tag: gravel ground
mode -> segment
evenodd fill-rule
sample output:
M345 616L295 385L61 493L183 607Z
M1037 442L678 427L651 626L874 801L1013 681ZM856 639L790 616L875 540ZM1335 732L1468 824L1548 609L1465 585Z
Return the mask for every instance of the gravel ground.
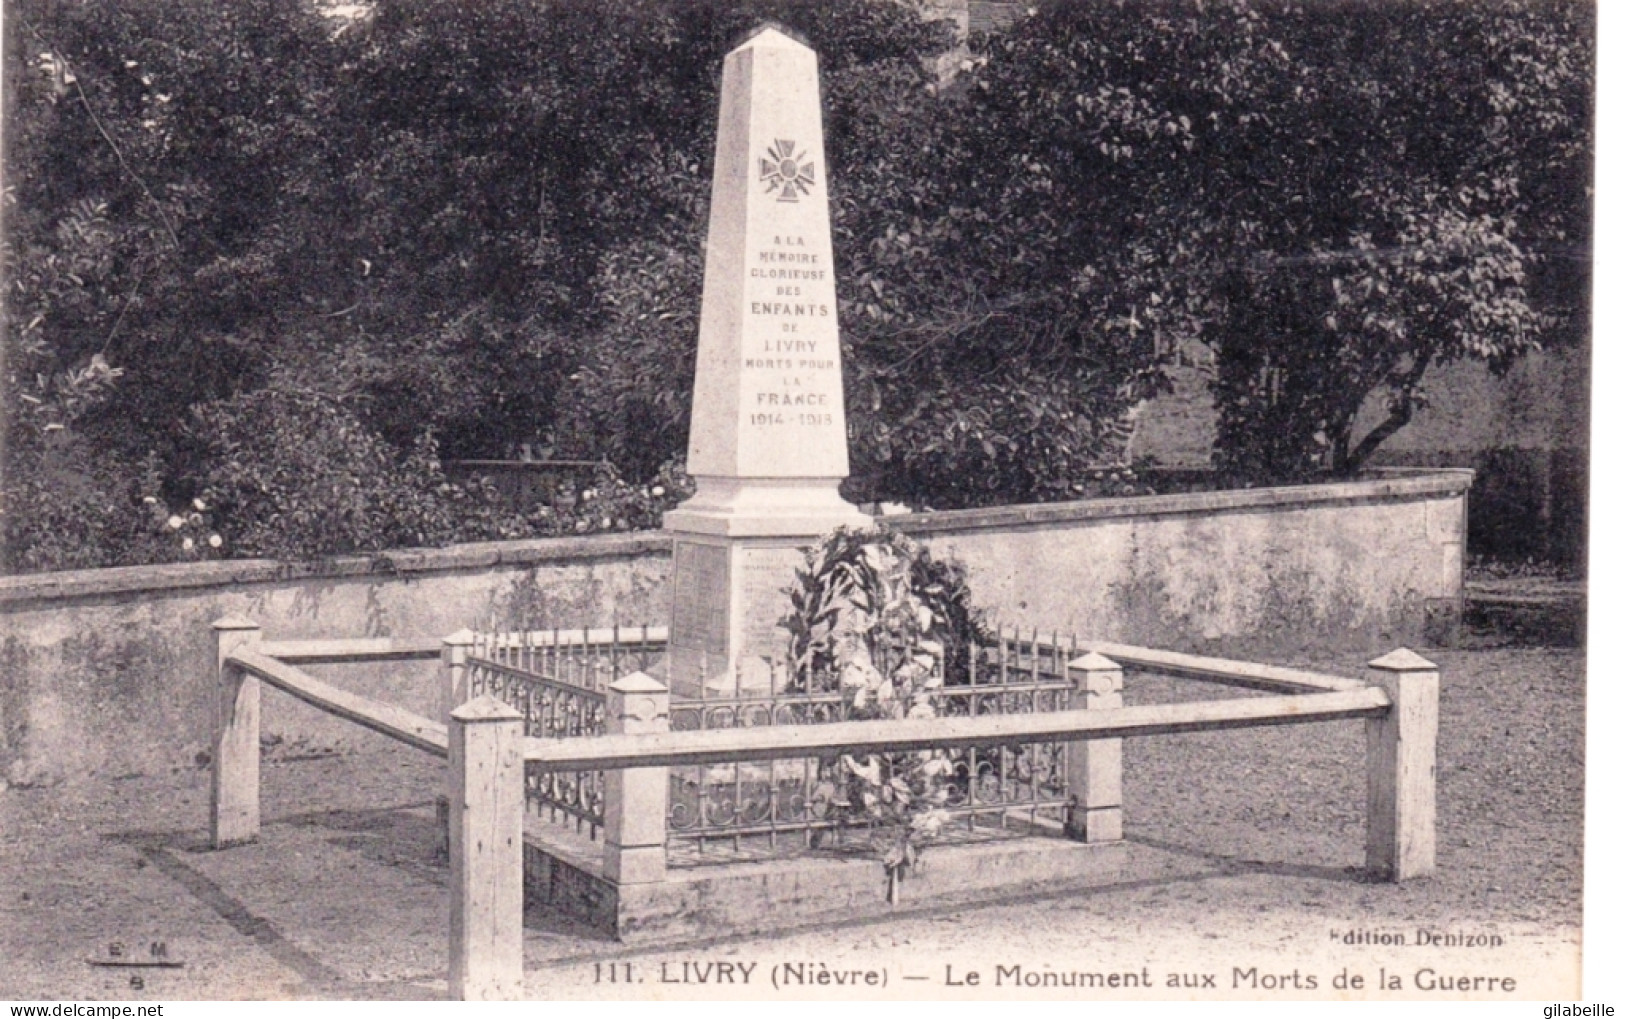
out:
M1500 649L1429 653L1443 668L1439 769L1439 875L1400 886L1363 882L1364 735L1356 722L1131 740L1126 750L1127 871L1110 885L1060 894L1005 897L994 904L908 905L881 921L631 950L554 914L527 917L527 981L534 997L903 996L1227 997L1572 998L1579 993L1585 660L1578 650ZM381 741L351 755L269 760L263 775L265 831L260 843L224 852L205 851L208 773L197 769L61 788L0 791L0 998L418 998L444 995L446 869L435 861L432 797L442 781L439 762ZM132 971L88 965L115 940L143 951L160 940L179 968ZM1131 704L1212 694L1201 687L1130 676ZM832 983L774 988L799 965L804 974L876 971L884 989ZM1485 939L1484 946L1417 946L1419 929ZM1283 662L1359 676L1364 661L1357 657ZM1044 973L1104 982L1084 989L1046 986ZM1465 995L1431 986L1460 977L1481 978ZM1405 945L1347 945L1352 937L1404 937ZM1335 986L1341 972L1362 987Z

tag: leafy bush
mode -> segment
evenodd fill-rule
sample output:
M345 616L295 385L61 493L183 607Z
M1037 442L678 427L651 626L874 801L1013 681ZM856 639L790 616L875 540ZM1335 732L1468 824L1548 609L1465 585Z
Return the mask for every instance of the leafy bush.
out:
M535 536L564 536L633 530L657 529L661 526L663 513L693 494L695 486L678 461L667 461L647 483L640 484L626 481L612 464L602 464L595 470L591 483L578 487L567 481L556 490L549 504L534 508L508 525L524 530L525 534L503 532L504 537Z
M205 448L206 471L198 483L202 499L216 508L229 544L239 554L292 559L469 541L587 534L659 527L661 514L692 492L692 485L676 463L665 464L648 485L628 483L608 464L598 469L590 486L561 486L550 504L526 510L509 508L486 478L459 484L445 478L434 439L426 433L404 455L364 426L348 401L307 390L268 389L200 407L192 434Z
M598 280L608 320L596 342L587 343L561 413L569 447L613 461L635 478L646 476L664 462L685 454L694 376L703 271L699 238L669 226L674 236L662 242L644 240L623 246L607 255Z
M198 407L192 435L205 450L205 470L199 481L203 500L219 509L231 546L243 555L293 559L442 543L479 533L495 503L478 490L469 492L448 483L441 472L433 442L425 437L404 457L363 426L344 401L312 391L265 389Z
M167 499L155 458L135 463L92 453L89 444L63 430L47 449L20 456L14 451L7 476L3 514L5 568L12 572L82 569L194 561L221 557L227 550L208 506L200 500Z

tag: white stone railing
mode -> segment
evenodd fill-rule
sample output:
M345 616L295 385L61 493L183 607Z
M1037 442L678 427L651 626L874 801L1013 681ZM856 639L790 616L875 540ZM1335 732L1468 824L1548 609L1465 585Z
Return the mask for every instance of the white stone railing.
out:
M1152 735L1365 718L1367 730L1367 870L1378 878L1399 881L1429 875L1435 867L1435 759L1439 678L1437 667L1404 648L1370 662L1373 682L1109 644L1128 663L1206 681L1290 691L1259 697L1122 707L1120 664L1092 649L1068 664L1084 692L1083 707L1059 712L671 732L667 687L641 672L617 679L606 688L608 735L548 740L524 736L521 712L486 694L451 709L446 725L339 689L306 674L287 659L364 661L429 653L415 642L323 642L325 647L262 642L256 624L232 617L215 622L220 700L211 802L211 842L218 848L257 839L259 828L259 700L262 681L330 713L447 759L452 891L449 982L453 998L513 998L523 993L523 775L527 766L547 771L606 770L604 874L625 885L665 879L667 767L1044 741L1074 743L1070 778L1076 805L1070 835L1088 841L1110 841L1121 837L1121 739Z

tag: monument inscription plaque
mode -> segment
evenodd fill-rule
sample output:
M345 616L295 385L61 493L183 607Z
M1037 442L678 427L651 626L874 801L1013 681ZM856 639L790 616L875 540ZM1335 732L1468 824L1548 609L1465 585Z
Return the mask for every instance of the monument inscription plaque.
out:
M723 547L680 541L673 547L674 603L671 621L671 642L714 655L724 655L727 651L729 587L728 551Z
M802 564L803 556L799 548L777 545L773 546L746 546L737 550L738 574L737 588L739 605L743 608L738 636L741 658L766 657L781 663L787 655L788 631L779 626L779 620L789 611L790 605L786 591L792 581L795 568Z

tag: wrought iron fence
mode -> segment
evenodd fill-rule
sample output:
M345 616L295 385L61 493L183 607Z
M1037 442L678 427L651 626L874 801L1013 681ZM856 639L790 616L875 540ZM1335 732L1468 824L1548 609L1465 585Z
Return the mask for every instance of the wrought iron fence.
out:
M772 854L785 846L808 847L817 844L823 831L841 824L831 785L833 762L812 759L788 759L765 762L670 768L667 827L671 863L696 862L727 848L735 855L748 848ZM699 697L671 699L670 724L674 731L738 728L768 725L820 724L848 720L851 709L834 676L820 676L799 687L788 670L770 666L767 690L746 688L736 673L729 686L701 679Z
M566 630L557 629L476 635L476 652L481 658L578 688L602 692L614 679L632 672L658 670L665 659L667 632L665 627L616 627L611 628Z
M1068 801L1067 776L1067 744L1048 742L970 748L953 754L948 810L973 830L982 822L1006 828L1015 819L1063 821ZM1067 672L1067 662L1077 655L1075 637L1065 643L1057 636L1043 642L1035 631L1028 637L1000 628L991 645L978 646L969 657L967 682L948 685L940 693L938 710L941 715L1033 714L1067 710L1072 706L1074 685Z
M842 783L838 761L806 759L671 769L668 820L674 862L700 862L708 856L772 855L786 848L813 848L867 836L867 826L838 806L835 793ZM951 752L946 809L964 834L1008 829L1014 821L1063 820L1068 800L1065 744L1037 744L977 747ZM999 629L991 643L972 650L963 675L952 676L935 694L937 712L945 717L1064 711L1072 705L1072 683L1067 674L1068 648L1057 638L1046 641ZM816 676L803 685L784 672L771 670L768 690L746 690L735 677L731 690L701 683L702 697L672 701L671 723L674 730L836 722L851 718L851 707L835 676Z
M620 675L655 668L664 657L665 633L663 628L534 631L477 635L466 661L470 695L491 694L523 713L527 736L561 738L605 733L606 686ZM553 822L565 817L596 839L604 817L604 779L602 771L549 773L527 768L525 784L527 806Z
M671 768L667 825L674 864L865 842L868 828L835 802L841 778L836 760L809 759ZM552 738L604 733L607 685L633 670L664 674L665 628L586 630L478 635L468 658L470 692L493 694L523 712L527 735ZM1015 825L1024 830L1041 818L1061 822L1068 802L1064 743L974 747L952 752L946 808L960 836L997 833ZM1076 655L1076 646L999 628L990 643L974 648L960 674L950 675L935 696L938 713L947 717L1064 711L1074 703L1066 662ZM670 719L674 731L848 721L853 710L835 675L822 675L800 683L781 667L770 671L766 689L746 687L736 675L728 685L701 682L699 696L671 698ZM555 821L564 816L594 839L603 823L604 787L602 772L539 774L526 774L527 801L535 812Z

